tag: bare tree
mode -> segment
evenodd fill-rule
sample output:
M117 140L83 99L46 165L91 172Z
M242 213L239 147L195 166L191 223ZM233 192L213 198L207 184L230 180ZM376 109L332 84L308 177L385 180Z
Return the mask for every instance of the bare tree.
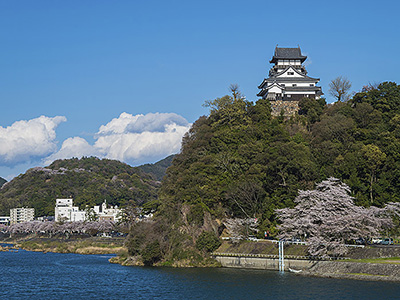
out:
M329 94L336 98L338 102L342 101L343 102L349 100L349 92L351 88L352 84L351 83L346 77L340 76L330 81L329 86Z
M240 91L239 89L239 85L237 84L231 84L229 87L229 89L232 93L233 98L235 101L239 99L242 99L243 97L243 96Z

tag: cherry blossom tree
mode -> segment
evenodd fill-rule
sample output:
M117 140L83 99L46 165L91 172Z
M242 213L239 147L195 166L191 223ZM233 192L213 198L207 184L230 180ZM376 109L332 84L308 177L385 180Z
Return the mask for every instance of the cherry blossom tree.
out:
M7 230L7 226L3 224L0 224L0 232L5 232Z
M249 235L250 234L256 233L258 231L257 226L257 219L253 218L244 218L246 219L238 218L228 218L223 221L223 223L227 229L230 234L230 235L233 240L241 240L246 239Z
M281 224L278 228L280 232L279 238L305 238L309 243L309 247L308 252L313 256L340 256L345 255L348 249L345 245L345 242L361 238L367 239L377 235L383 230L393 226L392 215L396 214L399 215L400 207L398 203L389 203L386 207L382 208L373 207L367 208L354 205L354 199L350 194L350 188L338 179L332 177L318 184L315 190L300 191L295 200L297 204L294 208L287 208L275 210Z
M55 235L59 235L64 236L68 238L73 235L86 234L94 235L98 233L108 233L113 231L117 229L114 222L110 221L100 221L86 222L82 221L74 222L66 222L61 224L56 222L50 222L28 221L30 222L17 223L10 226L6 229L11 236L17 234L46 234L52 237Z

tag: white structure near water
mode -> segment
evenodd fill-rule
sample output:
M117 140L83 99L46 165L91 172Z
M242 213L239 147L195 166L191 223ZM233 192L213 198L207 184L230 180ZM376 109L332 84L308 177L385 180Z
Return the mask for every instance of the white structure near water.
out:
M22 223L23 222L33 221L35 212L34 208L12 208L14 209L10 209L10 224Z
M94 206L93 211L100 221L103 220L116 221L120 219L121 217L121 210L117 207L119 206L112 206L109 208L107 208L106 199L102 204L101 206Z
M101 220L118 221L121 216L121 210L117 206L108 208L105 200L101 206L95 206L92 208L88 208L83 211L79 210L79 207L73 206L73 199L56 199L55 214L55 221L58 222L62 221L69 222L83 221L96 219Z
M80 212L79 207L73 206L73 199L56 199L55 214L55 221L57 222L64 221L68 222L85 221L86 219L86 213L85 211L81 211Z

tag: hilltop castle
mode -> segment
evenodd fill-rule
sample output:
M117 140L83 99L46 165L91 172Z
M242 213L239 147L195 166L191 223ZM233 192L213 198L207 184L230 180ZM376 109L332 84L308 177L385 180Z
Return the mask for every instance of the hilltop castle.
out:
M270 62L275 65L270 69L268 78L264 79L258 88L262 90L256 95L269 100L271 103L272 115L279 116L283 110L284 116L289 116L298 111L298 104L301 99L305 97L319 99L323 94L321 88L316 86L320 79L307 76L307 72L303 64L307 57L302 55L300 48L282 48L276 47L274 54Z

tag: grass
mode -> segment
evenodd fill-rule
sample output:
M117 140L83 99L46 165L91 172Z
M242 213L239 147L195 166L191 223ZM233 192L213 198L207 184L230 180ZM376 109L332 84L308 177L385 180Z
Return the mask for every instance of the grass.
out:
M20 247L26 250L33 251L55 252L62 253L69 253L92 254L122 254L128 250L124 247L122 243L118 241L116 243L109 241L105 242L98 239L91 239L89 238L84 240L49 240L37 239L28 241L24 241L19 244Z
M350 259L346 261L353 262L369 263L373 263L392 264L400 264L400 257L389 257L385 258L375 258L357 259Z

